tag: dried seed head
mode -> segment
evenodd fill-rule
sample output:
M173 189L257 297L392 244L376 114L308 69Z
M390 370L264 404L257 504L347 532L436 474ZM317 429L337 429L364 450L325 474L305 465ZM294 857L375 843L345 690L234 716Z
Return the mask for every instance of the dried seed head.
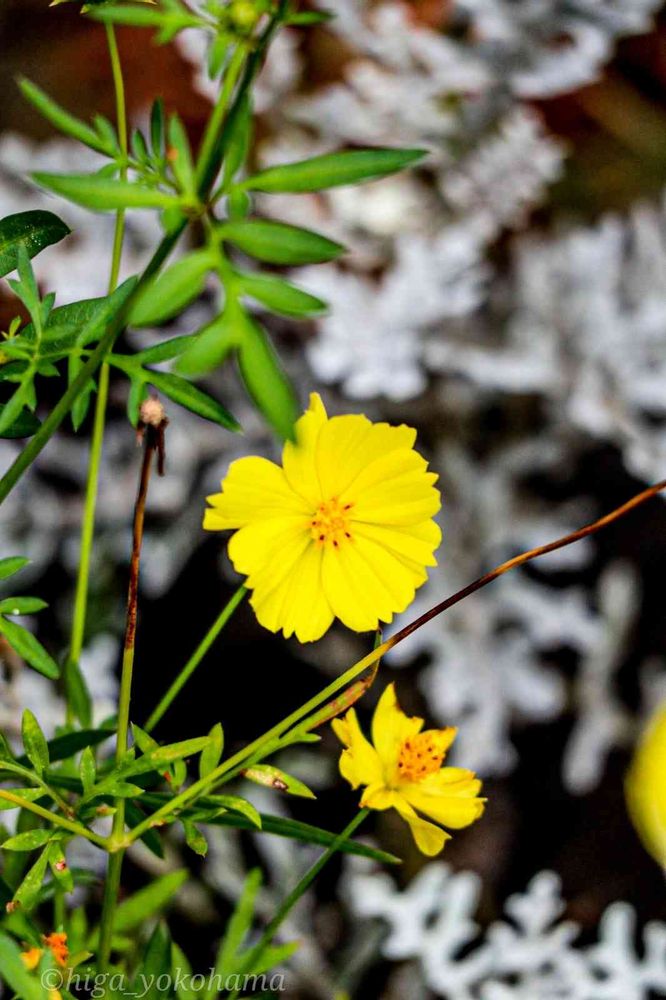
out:
M158 397L151 396L143 402L140 409L140 423L146 426L157 428L161 427L166 421L166 416L164 408Z

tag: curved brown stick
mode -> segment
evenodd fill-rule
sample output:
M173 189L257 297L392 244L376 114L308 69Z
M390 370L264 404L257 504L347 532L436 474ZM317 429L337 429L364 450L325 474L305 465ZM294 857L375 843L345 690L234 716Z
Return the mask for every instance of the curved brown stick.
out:
M600 519L557 540L523 553L503 563L435 606L397 632L382 645L382 652L391 648L440 614L509 571L534 559L574 543L594 533L616 521L666 488L666 479L656 483Z

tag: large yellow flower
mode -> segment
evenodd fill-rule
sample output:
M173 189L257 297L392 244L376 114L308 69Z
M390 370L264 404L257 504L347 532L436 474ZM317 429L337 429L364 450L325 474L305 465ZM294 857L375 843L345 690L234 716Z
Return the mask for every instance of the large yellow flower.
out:
M662 705L651 721L636 751L626 782L627 803L631 817L646 848L665 870L666 868L666 705Z
M441 767L445 756L456 735L456 728L422 731L423 719L405 715L397 703L394 686L390 684L382 694L372 719L372 744L361 732L355 710L351 708L343 718L331 722L335 732L346 748L341 754L339 767L342 775L353 787L366 786L361 798L361 806L379 810L395 808L409 825L418 848L425 854L431 856L438 854L451 836L439 826L423 819L420 813L440 824L455 829L466 827L479 818L484 811L485 799L479 798L481 783L472 771L454 767Z
M356 632L372 630L408 607L427 575L425 567L437 565L433 553L441 539L440 529L432 519L441 506L440 495L434 486L437 476L427 470L427 462L413 449L416 433L412 428L371 422L363 414L328 417L318 393L311 394L309 410L295 423L295 441L284 445L282 467L261 457L244 457L232 463L220 493L207 498L212 507L205 512L204 527L209 530L238 529L229 542L229 555L237 571L247 577L246 586L252 590L251 603L261 624L272 631L296 636L302 642L320 639L336 617Z

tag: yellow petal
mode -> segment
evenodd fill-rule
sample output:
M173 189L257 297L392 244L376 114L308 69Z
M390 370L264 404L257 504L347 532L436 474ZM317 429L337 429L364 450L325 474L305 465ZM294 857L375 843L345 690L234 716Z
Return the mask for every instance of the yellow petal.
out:
M418 849L427 856L434 856L440 853L450 835L439 827L420 818L405 800L398 798L396 802L396 808L400 814L408 823Z
M429 790L420 784L413 784L400 788L401 794L415 809L439 823L453 829L459 829L470 825L482 815L485 807L485 800L476 797L481 787L481 782L477 780L469 783L464 792L448 794Z
M311 513L320 501L329 497L323 496L316 463L318 438L328 419L324 405L318 393L311 393L309 409L296 422L294 429L295 441L288 441L284 446L282 458L285 477L291 489L304 499Z
M340 772L355 789L360 785L374 785L383 783L383 774L380 760L376 751L363 734L360 728L355 710L351 708L346 714L343 720L334 720L333 725L334 730L338 736L347 747L340 757Z
M397 794L395 791L388 788L382 783L378 783L367 787L361 799L360 806L382 811L396 806Z
M332 624L334 616L320 583L321 569L321 552L306 538L301 549L290 549L282 553L283 567L269 574L262 570L247 579L247 584L251 585L256 582L250 601L260 623L273 632L282 631L287 638L295 634L300 642L314 641L320 638ZM272 578L278 582L273 586L268 586L267 581ZM276 552L276 564L280 557Z
M392 780L397 764L397 760L400 747L404 740L416 735L421 729L423 725L423 719L416 717L409 717L401 710L397 702L394 683L390 683L382 693L374 713L372 721L372 741L381 759L388 780Z
M406 567L436 566L436 560L433 554L441 542L442 534L438 524L431 519L414 525L400 526L377 525L364 522L356 522L352 517L352 527L354 538L359 537L373 542L384 550L389 552L402 561Z
M207 499L212 506L205 514L204 525L205 530L222 530L241 527L258 519L296 515L308 516L309 509L300 496L290 488L282 468L262 457L247 457L232 462L222 485L223 493L210 495Z
M662 867L666 867L666 705L662 705L653 717L637 749L626 780L626 792L628 809L633 822L646 848Z
M252 588L258 583L262 583L265 589L272 589L296 563L311 542L305 523L301 517L283 517L256 521L241 528L230 539L228 547L229 556L236 571L249 577L248 584ZM258 579L252 579L255 573Z
M433 485L437 479L437 474L419 471L395 477L383 484L379 484L361 493L355 501L352 516L354 520L377 524L387 524L393 526L416 524L433 517L441 508L441 497L439 491ZM353 486L342 499L346 502L353 491Z
M344 545L334 548L327 545L323 551L322 574L322 582L327 599L336 617L353 630L359 632L376 630L380 615L387 610L386 595L384 589L379 587L369 592L365 591L355 571L357 563L349 553L349 545Z
M355 490L355 484L379 458L398 449L410 450L415 442L416 432L407 426L393 427L385 423L372 424L364 415L352 414L331 418L322 428L317 445L317 466L322 489L325 497L341 496Z
M364 532L355 530L352 541L357 557L363 561L380 581L384 589L390 593L390 615L404 611L412 603L416 590L427 580L427 573L423 565L399 556L377 542L366 537ZM389 617L379 615L383 621L391 621Z
M26 969L30 971L35 969L38 965L41 959L43 952L43 950L37 947L33 947L26 951L21 953L21 958Z

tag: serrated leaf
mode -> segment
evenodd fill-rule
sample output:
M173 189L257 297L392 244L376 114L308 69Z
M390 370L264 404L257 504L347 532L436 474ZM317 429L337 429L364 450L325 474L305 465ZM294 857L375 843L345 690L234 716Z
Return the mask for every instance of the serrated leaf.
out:
M217 232L225 240L231 242L245 253L265 262L290 266L311 263L330 261L341 255L346 250L343 246L313 231L273 221L255 219L226 221L218 227Z
M140 293L132 307L129 319L130 324L137 327L155 325L165 322L179 313L196 298L200 295L203 290L208 272L213 264L210 252L204 249L188 254L169 267Z
M41 776L43 772L49 765L50 759L47 741L35 716L29 709L25 709L22 718L22 740L25 753L37 774Z
M313 799L317 797L304 783L276 767L265 764L254 764L242 772L244 777L258 784L297 796Z
M279 363L278 359L261 327L248 317L238 356L240 372L247 389L258 408L270 424L283 439L290 439L293 435L294 424L299 414L299 407L293 390Z
M327 310L327 304L322 300L314 296L283 279L269 275L244 273L239 276L239 284L243 293L259 301L271 311L286 316L299 318L319 315Z
M426 154L425 150L413 149L369 148L321 155L295 162L268 168L245 180L241 186L246 189L272 193L298 193L313 192L338 186L356 184L373 180L392 174L422 159Z
M1 845L3 850L7 850L21 852L28 852L43 846L50 840L53 835L53 831L48 829L38 828L19 833L5 840Z
M179 205L179 200L176 196L132 182L106 177L99 174L55 174L43 172L37 172L32 175L33 180L42 187L76 204L98 211L114 211L125 208L164 208Z
M222 755L224 744L224 735L221 723L216 723L212 728L209 734L209 743L202 751L199 762L199 772L200 778L204 778L213 771L220 761Z
M148 380L154 387L175 402L202 417L220 425L229 430L237 432L242 429L231 413L221 404L183 378L174 374L147 371Z
M18 597L0 600L0 614L21 615L28 615L36 613L48 607L47 603L40 599L35 597Z
M8 216L0 221L0 278L17 268L21 247L31 259L45 248L60 241L71 232L69 227L53 213L41 210L33 210Z
M0 580L3 580L14 575L31 562L28 558L19 556L0 558Z

